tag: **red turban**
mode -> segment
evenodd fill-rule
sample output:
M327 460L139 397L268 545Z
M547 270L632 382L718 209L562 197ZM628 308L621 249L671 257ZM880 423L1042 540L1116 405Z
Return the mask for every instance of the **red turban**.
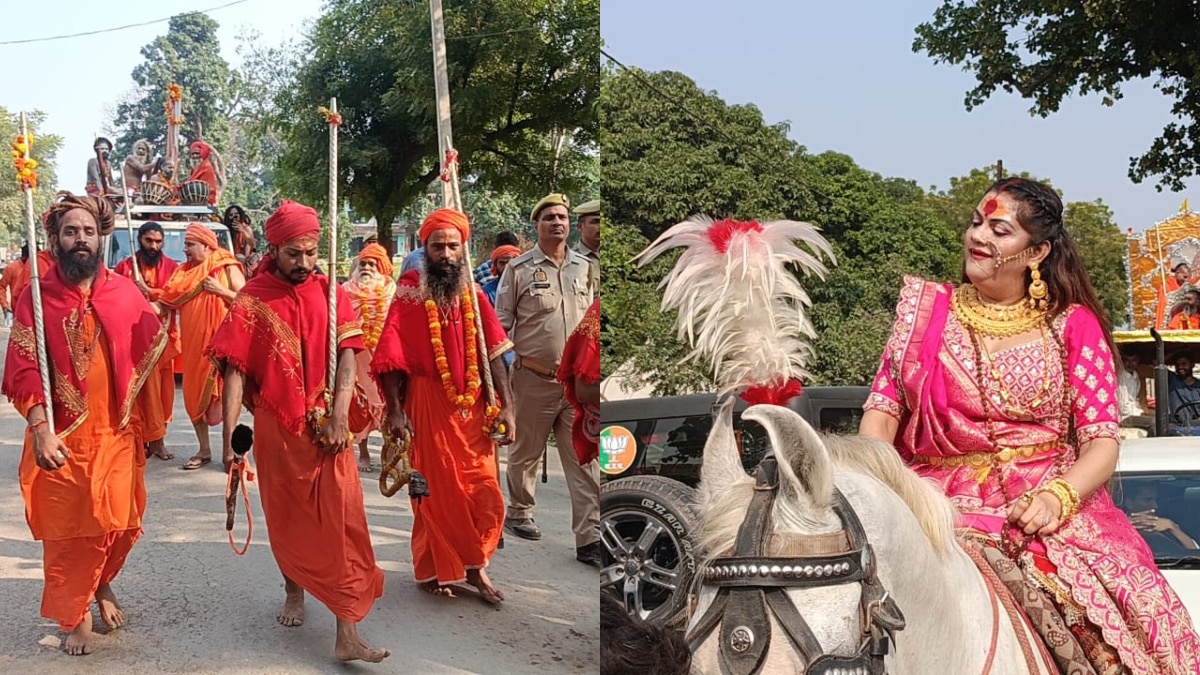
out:
M424 244L433 232L444 229L457 229L460 233L464 244L468 241L470 234L469 220L466 215L458 211L450 209L438 209L428 215L419 231L420 241Z
M499 259L506 256L519 256L522 252L519 247L511 245L502 245L493 250L491 257L491 264L493 272Z
M195 141L189 147L190 151L199 153L202 160L206 160L210 158L211 152L211 147L205 143L200 141Z
M218 249L220 245L216 235L207 227L198 223L190 223L186 229L184 238L185 242L194 242L203 244L214 250Z
M278 208L266 221L264 225L265 234L269 244L275 246L281 246L289 242L304 238L318 239L320 232L320 222L316 211L311 207L289 200L283 200Z
M392 277L394 268L385 248L377 243L371 243L362 249L358 257L359 261L371 260L375 262L378 270L387 277Z

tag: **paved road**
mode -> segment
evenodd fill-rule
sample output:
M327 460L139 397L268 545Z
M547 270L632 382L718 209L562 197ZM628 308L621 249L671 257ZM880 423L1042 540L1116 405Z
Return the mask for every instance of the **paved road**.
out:
M599 639L596 571L575 561L565 483L552 451L549 483L538 485L538 521L545 537L537 544L509 537L488 570L495 584L506 592L507 601L497 610L475 597L437 598L419 591L413 581L410 550L412 515L404 491L390 499L380 496L376 473L364 477L367 513L378 562L386 574L385 593L359 628L368 643L389 648L393 655L381 665L338 664L332 657L334 616L310 596L306 624L296 628L279 627L273 617L283 597L282 579L272 557L256 493L252 492L255 539L244 558L232 553L224 529L224 476L218 465L187 473L178 468L196 447L193 431L177 421L171 427L167 445L177 458L169 463L151 459L146 476L149 501L144 534L113 586L127 613L127 627L97 638L97 652L87 657L69 657L60 650L57 625L40 617L41 545L30 538L16 478L24 423L7 402L0 402L0 673L297 673L594 673ZM185 419L181 396L176 397L175 420ZM0 328L0 358L9 332Z

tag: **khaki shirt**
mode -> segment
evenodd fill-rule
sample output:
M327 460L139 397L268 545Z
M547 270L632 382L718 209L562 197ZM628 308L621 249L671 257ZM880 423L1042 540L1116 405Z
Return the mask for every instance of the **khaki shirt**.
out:
M600 256L598 252L590 249L581 241L577 244L576 252L586 257L589 261L596 269L598 276L600 268Z
M598 272L586 257L569 248L561 267L545 255L540 247L536 246L509 262L499 282L496 294L496 313L519 356L535 359L548 365L559 363L567 338L579 323L593 301L595 291L598 287Z

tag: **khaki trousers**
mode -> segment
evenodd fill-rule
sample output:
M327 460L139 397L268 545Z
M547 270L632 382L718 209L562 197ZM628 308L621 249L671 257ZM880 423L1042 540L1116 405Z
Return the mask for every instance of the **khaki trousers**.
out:
M507 450L507 483L509 499L507 518L532 518L535 504L535 488L541 455L547 451L547 442L551 430L555 434L558 452L567 484L572 510L572 525L577 548L599 541L599 474L596 460L580 467L572 442L573 408L566 399L562 385L518 366L512 372L512 388L514 392L516 420L516 440Z

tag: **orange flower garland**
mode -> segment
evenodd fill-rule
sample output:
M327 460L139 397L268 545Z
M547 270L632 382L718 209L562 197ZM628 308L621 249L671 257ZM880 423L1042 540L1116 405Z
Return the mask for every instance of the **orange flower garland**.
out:
M365 344L368 349L373 351L379 342L386 317L387 306L390 298L383 296L372 299L362 298L358 299Z
M182 91L181 86L175 83L168 84L168 99L165 103L165 109L167 117L168 125L182 125L184 121L184 117L174 117L174 104L182 99Z
M475 313L470 288L464 290L460 299L465 327L466 371L466 390L460 394L454 384L447 359L436 302L428 298L424 301L436 364L443 387L450 402L457 406L464 418L478 400L481 390L477 340L478 335L475 323ZM499 415L499 407L489 405L485 411L485 418L489 423Z
M19 135L11 145L16 176L23 189L33 190L37 188L37 178L36 169L38 165L37 161L27 157L34 140L31 133L27 140L25 136Z

